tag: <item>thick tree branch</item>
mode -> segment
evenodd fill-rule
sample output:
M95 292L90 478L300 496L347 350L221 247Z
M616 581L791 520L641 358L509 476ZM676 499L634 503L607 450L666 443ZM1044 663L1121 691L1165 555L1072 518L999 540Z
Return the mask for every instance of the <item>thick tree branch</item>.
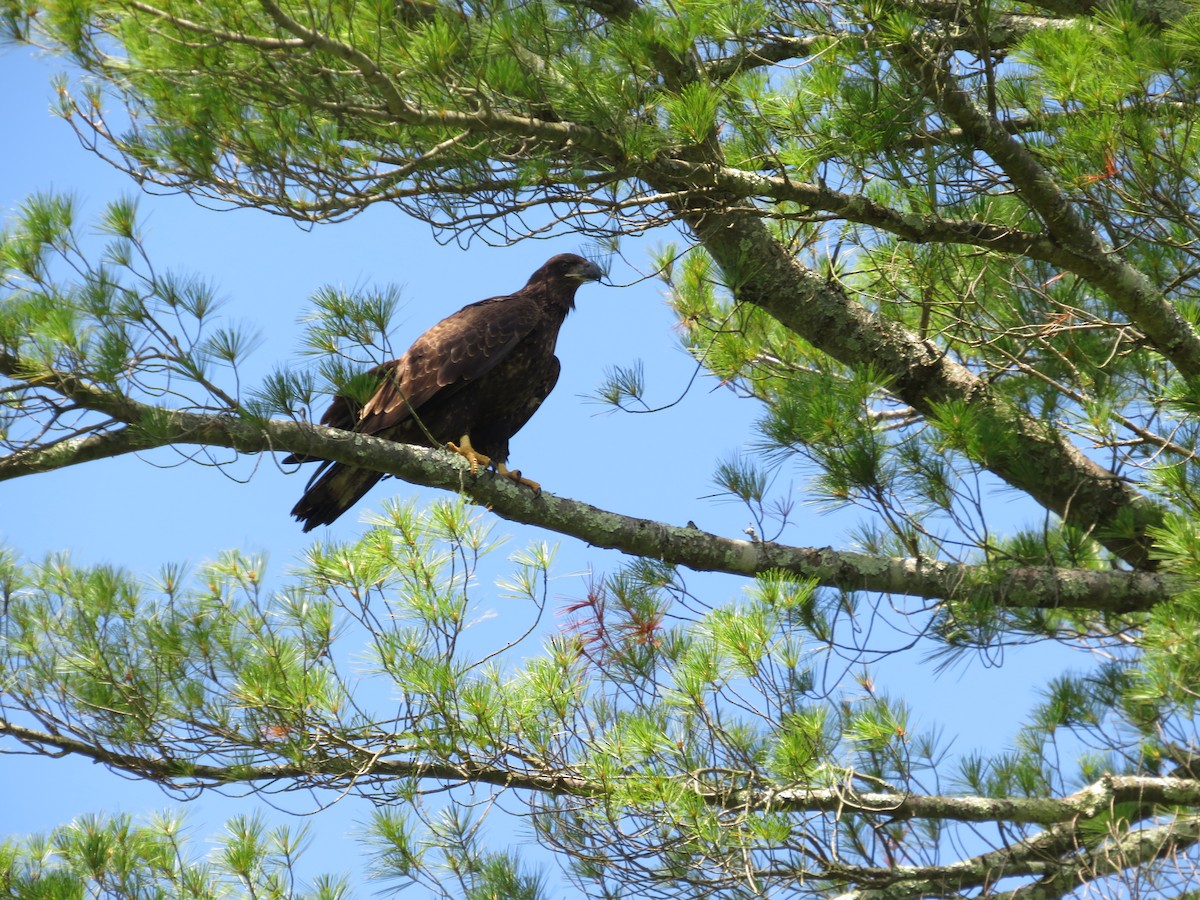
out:
M755 214L684 202L677 209L722 268L736 279L736 299L759 306L809 343L849 367L868 362L888 379L885 386L893 395L925 416L936 415L945 404L961 403L992 433L1008 435L1008 440L992 442L977 462L1061 517L1092 533L1095 539L1135 567L1153 567L1147 529L1162 522L1162 511L1133 487L1087 457L1044 422L996 396L986 381L895 323L881 319L848 297L840 287L805 267L780 244Z
M0 481L18 477L50 471L75 465L113 457L148 449L146 439L135 430L127 426L108 429L82 438L71 438L48 445L20 449L0 458Z
M1042 900L1047 897L1067 896L1085 885L1121 872L1141 867L1155 860L1171 858L1200 843L1200 815L1187 815L1161 825L1134 830L1122 829L1097 845L1083 847L1067 861L1053 866L1047 876L1037 882L998 896L998 900Z
M1073 821L1054 825L1022 841L944 865L900 866L885 868L855 867L833 868L834 873L841 876L841 883L856 883L862 887L837 896L836 900L911 900L940 896L960 896L959 892L971 887L993 883L1002 877L1052 874L1058 870L1057 857L1074 850L1079 844Z
M0 481L156 447L183 444L226 447L245 453L287 451L374 469L419 485L461 492L505 519L549 529L596 546L701 570L752 576L779 570L844 590L897 594L934 600L966 596L988 599L998 607L1072 609L1111 613L1146 611L1185 587L1180 580L1156 573L1107 570L969 565L908 558L883 557L828 548L808 548L727 538L697 529L628 516L544 492L537 495L507 479L471 478L466 462L456 455L295 421L243 419L238 417L169 410L112 395L67 376L40 379L78 404L129 423L117 431L57 443L45 449L29 448L0 459ZM0 373L12 376L23 368L12 355L0 353ZM140 422L154 422L151 431L138 427Z
M974 220L938 218L900 211L861 194L847 194L820 184L799 181L783 176L769 176L725 166L715 166L664 157L656 160L650 172L642 176L656 184L668 180L683 185L716 189L722 194L746 199L765 198L775 201L797 203L812 211L831 213L847 221L876 228L912 243L946 243L961 244L1046 261L1072 272L1083 268L1083 262L1046 235Z

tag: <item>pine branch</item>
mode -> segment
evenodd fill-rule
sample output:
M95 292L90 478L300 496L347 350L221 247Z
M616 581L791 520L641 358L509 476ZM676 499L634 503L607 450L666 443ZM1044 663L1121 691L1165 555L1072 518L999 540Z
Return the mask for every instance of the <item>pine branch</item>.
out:
M700 529L629 516L545 492L536 495L507 479L471 478L467 461L453 454L295 421L249 419L166 409L111 395L64 374L40 381L84 407L121 418L128 427L40 448L23 449L0 459L0 481L167 445L192 444L234 449L244 453L291 452L382 471L414 484L460 492L504 519L549 529L593 545L705 571L752 576L779 570L840 590L881 592L934 600L969 595L1003 608L1072 609L1121 614L1146 611L1187 587L1181 580L1157 573L1110 570L968 565L726 538ZM23 367L15 357L0 352L0 374L16 377ZM139 422L154 422L153 431L140 430Z
M1076 18L1092 17L1110 7L1110 0L1024 0L1032 7L1045 10L1057 16ZM1161 28L1180 20L1190 9L1189 4L1172 0L1138 0L1131 5L1144 20Z
M1193 807L1200 806L1200 781L1138 776L1108 776L1072 794L1059 798L953 796L881 791L860 792L847 785L818 788L766 786L749 790L713 791L708 780L697 780L688 772L674 777L705 802L730 810L767 810L791 812L882 814L891 819L921 819L1004 823L1048 826L1088 820L1105 813L1113 804L1134 801ZM84 756L114 768L166 782L195 786L258 782L306 776L373 778L420 778L481 783L569 796L596 797L610 793L611 785L554 771L523 772L471 760L464 750L462 761L450 762L390 758L379 752L351 745L348 755L315 754L298 764L220 766L191 760L161 759L112 750L84 740L40 731L0 718L0 736L9 736L43 753L51 752Z
M318 778L327 784L330 779L353 781L369 778L405 779L416 778L447 782L470 782L574 796L598 796L606 790L602 784L555 773L532 773L524 775L495 767L485 767L469 762L460 763L386 759L363 750L340 757L327 754L300 762L262 765L222 765L199 762L195 758L183 759L118 751L85 740L39 731L0 718L0 737L9 736L42 754L80 756L129 774L181 789L214 787L233 784L250 784L292 779Z
M867 362L884 376L887 389L902 402L928 417L950 402L962 404L991 433L1008 435L1008 440L989 444L988 458L975 461L1067 521L1088 532L1113 553L1137 568L1154 568L1147 531L1163 522L1163 511L1142 494L1087 457L1047 423L995 395L986 381L898 324L881 319L851 299L840 287L802 264L777 241L754 212L739 207L740 197L685 197L668 202L735 284L736 300L757 305L810 344L845 365L855 367ZM1119 262L1096 264L1101 268L1120 267L1120 287L1140 286L1127 301L1149 317L1158 335L1200 374L1200 337L1141 273ZM986 116L964 92L949 113L967 133L974 134L973 124L981 117L985 126L983 137L1005 148L1020 144L1000 123ZM677 187L671 162L641 175L660 192ZM726 168L719 144L706 143L699 167L718 174ZM1029 167L1039 190L1047 178L1021 148L1021 165ZM1083 241L1075 249L1083 254L1098 247L1099 238L1087 231L1094 244ZM953 115L959 106L976 116L965 123ZM1162 334L1171 322L1177 323L1171 335ZM923 57L912 65L929 63ZM682 88L668 80L667 87Z
M716 261L736 279L736 299L759 306L812 345L849 367L868 362L887 379L884 386L898 399L926 416L937 414L938 407L955 401L971 411L988 431L1009 436L988 446L987 458L975 461L1058 515L1092 533L1096 540L1135 567L1153 568L1147 529L1162 522L1162 511L1136 489L1084 455L1045 422L996 396L986 381L897 324L879 318L847 296L840 286L799 263L775 238L755 214L681 202L678 209Z
M984 48L993 52L1004 52L1032 32L1068 27L1072 23L1069 19L1004 12L994 13L985 35L978 34L970 27L974 24L963 22L964 5L956 4L911 4L929 18L942 20L946 25L939 31L952 49L977 54ZM708 77L717 82L724 81L743 71L772 66L794 60L804 60L836 43L844 48L847 43L857 46L866 44L869 38L860 31L843 30L826 34L774 37L759 44L745 47L735 53L705 63L704 70Z
M1085 847L1066 861L1051 867L1050 873L1039 881L996 896L998 900L1042 900L1047 897L1067 896L1085 885L1131 869L1137 869L1157 860L1171 858L1200 843L1200 814L1179 817L1159 826L1124 831L1093 846Z
M488 109L465 111L449 108L425 109L415 106L405 99L396 82L366 53L353 46L307 26L285 12L277 3L263 0L262 6L281 29L293 35L291 39L273 39L240 31L234 32L175 15L146 3L137 2L136 9L181 29L214 41L244 45L256 49L296 49L306 47L322 51L354 68L383 100L383 108L363 106L351 111L355 116L388 124L442 127L545 139L555 144L571 143L611 156L621 156L620 148L610 137L599 130L567 122L559 122L508 114Z
M816 183L804 182L782 176L770 176L729 167L665 157L656 160L650 173L640 173L658 183L667 180L674 184L715 189L722 194L748 200L759 196L776 201L797 203L810 210L831 213L847 221L869 226L914 243L947 243L969 245L997 252L1030 257L1073 271L1080 261L1049 237L1040 233L968 219L955 219L920 215L895 209L862 194L847 194Z
M1200 333L1149 277L1131 264L1088 225L1050 171L996 118L983 109L955 78L947 62L932 51L923 53L911 45L896 49L895 58L922 84L930 97L963 131L977 148L988 154L1005 173L1026 203L1041 217L1053 239L1071 252L1077 262L1070 269L1106 293L1121 312L1144 334L1148 342L1190 379L1200 376Z
M857 867L831 867L844 883L856 883L862 887L838 895L835 900L914 900L938 896L957 897L963 890L995 881L1000 874L1007 877L1050 875L1058 871L1057 857L1069 852L1076 846L1077 838L1073 823L1060 823L1019 842L944 865L908 865L885 868Z

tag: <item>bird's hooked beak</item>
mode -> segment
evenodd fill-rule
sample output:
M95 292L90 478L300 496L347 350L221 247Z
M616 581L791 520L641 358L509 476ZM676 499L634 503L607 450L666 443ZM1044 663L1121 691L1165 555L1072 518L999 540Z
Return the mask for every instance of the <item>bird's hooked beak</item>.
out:
M580 282L599 281L604 277L605 273L603 269L597 264L589 260L584 260L578 267L571 272L571 276Z

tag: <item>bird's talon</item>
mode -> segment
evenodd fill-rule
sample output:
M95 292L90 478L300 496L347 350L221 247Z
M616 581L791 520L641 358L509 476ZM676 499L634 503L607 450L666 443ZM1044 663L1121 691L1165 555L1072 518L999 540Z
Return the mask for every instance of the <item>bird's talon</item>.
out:
M464 457L469 465L472 477L478 476L480 466L486 468L492 465L491 458L475 450L472 446L468 435L464 435L458 444L451 441L446 444L447 449Z
M519 484L527 486L533 491L535 495L540 495L542 491L541 485L537 482L523 477L520 470L510 470L503 464L499 464L497 468L498 473L503 476L509 478Z

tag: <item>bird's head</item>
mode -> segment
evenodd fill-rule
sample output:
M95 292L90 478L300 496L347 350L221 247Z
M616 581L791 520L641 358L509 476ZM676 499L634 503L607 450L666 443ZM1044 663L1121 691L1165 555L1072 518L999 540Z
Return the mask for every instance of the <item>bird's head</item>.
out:
M579 255L567 253L557 255L548 260L530 279L530 283L537 281L566 281L575 286L587 282L601 280L605 274L604 270L597 264Z

